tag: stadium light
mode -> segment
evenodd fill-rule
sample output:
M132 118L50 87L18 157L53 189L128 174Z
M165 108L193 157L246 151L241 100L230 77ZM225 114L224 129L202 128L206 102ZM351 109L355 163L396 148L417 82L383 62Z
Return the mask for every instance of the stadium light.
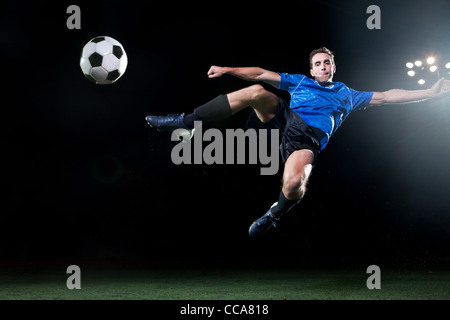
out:
M450 76L450 61L447 56L443 57L441 55L435 56L417 56L408 61L408 60L405 61L406 71L407 76L415 83L415 86L419 85L422 86L426 84L436 82L435 78L440 78L444 71L446 76L447 72Z

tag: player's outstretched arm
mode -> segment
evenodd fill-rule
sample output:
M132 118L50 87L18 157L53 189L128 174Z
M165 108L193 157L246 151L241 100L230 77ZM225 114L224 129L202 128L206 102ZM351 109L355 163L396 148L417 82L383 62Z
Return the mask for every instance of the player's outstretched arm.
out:
M415 102L418 102L432 98L437 97L450 92L450 80L444 80L444 78L440 78L431 88L423 90L406 90L394 89L383 92L374 92L373 96L370 102L370 105L395 104L403 104Z
M221 76L225 74L229 74L248 81L263 81L275 87L278 87L280 83L281 77L278 73L267 70L257 67L237 67L235 68L231 67L227 67L211 66L208 72L208 78L216 78Z

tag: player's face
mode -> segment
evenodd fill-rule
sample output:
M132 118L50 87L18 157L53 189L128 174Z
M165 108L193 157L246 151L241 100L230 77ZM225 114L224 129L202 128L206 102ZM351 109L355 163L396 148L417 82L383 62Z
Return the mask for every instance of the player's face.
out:
M310 69L311 75L317 81L322 83L332 81L333 76L336 69L335 65L332 62L329 55L325 53L316 53L312 58L312 68Z

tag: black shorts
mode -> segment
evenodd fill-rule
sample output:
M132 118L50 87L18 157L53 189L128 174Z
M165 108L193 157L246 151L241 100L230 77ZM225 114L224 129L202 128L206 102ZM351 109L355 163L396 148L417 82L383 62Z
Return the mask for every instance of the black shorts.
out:
M283 98L279 97L279 108L274 118L268 122L264 123L260 121L255 112L252 112L247 121L247 127L258 129L262 128L271 129L278 129L280 136L280 154L283 162L286 162L287 158L296 150L307 149L312 151L314 155L314 165L320 151L320 143L311 126L308 126L298 114L290 108L288 103Z

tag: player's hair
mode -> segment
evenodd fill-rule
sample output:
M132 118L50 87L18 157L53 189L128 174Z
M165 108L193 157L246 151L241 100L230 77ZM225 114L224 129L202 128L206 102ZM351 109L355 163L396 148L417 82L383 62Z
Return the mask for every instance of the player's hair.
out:
M332 51L325 47L320 47L322 48L315 49L311 52L309 56L310 68L313 68L312 61L313 56L317 54L318 53L325 53L329 55L330 57L331 62L333 65L335 64L334 59L334 54Z

